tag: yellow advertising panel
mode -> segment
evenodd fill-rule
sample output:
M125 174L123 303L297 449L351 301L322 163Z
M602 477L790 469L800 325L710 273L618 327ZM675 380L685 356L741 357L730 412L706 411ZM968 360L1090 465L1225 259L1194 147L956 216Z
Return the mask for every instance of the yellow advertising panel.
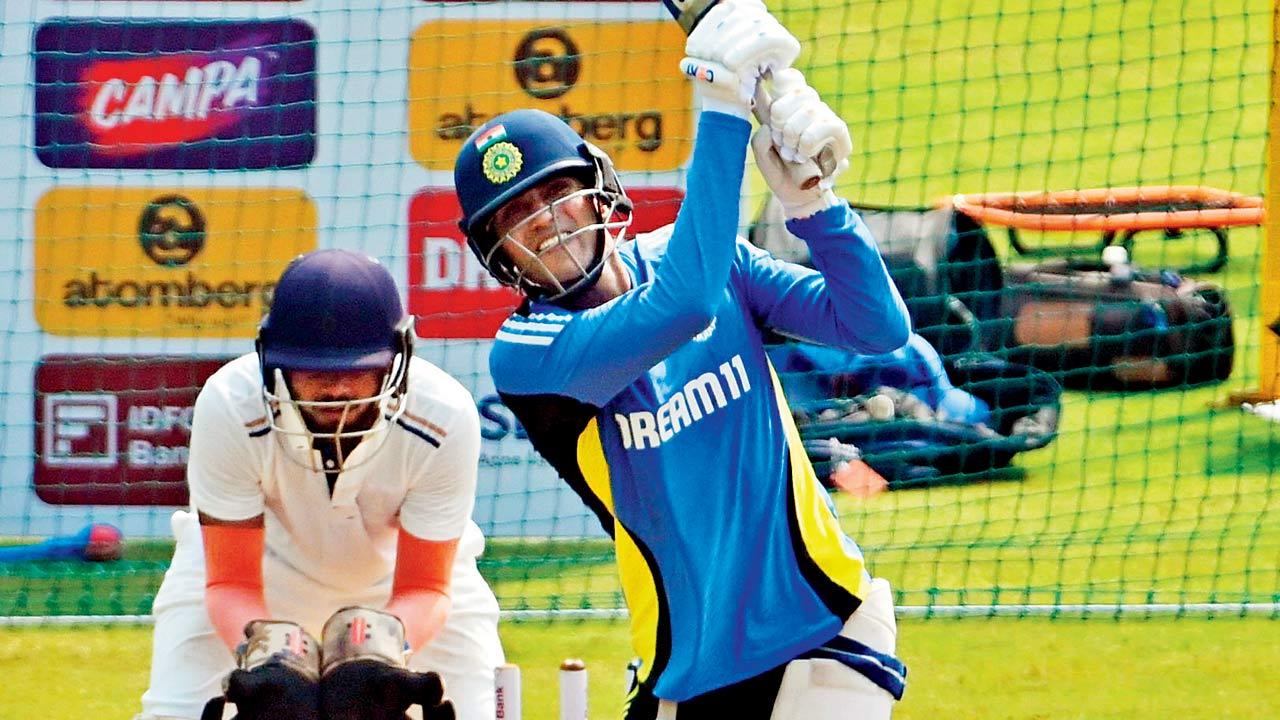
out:
M316 247L317 213L311 200L300 190L223 188L203 189L103 188L67 187L51 189L39 200L35 212L35 316L46 333L70 336L150 337L254 337L258 323L268 306L278 275L292 258Z
M620 171L672 171L685 161L691 149L692 124L691 91L678 69L686 38L675 23L656 21L570 21L549 25L547 20L476 20L432 20L415 31L410 49L409 104L410 147L413 157L429 170L451 170L460 145L474 129L497 114L520 108L539 108L562 118L584 137L609 153Z

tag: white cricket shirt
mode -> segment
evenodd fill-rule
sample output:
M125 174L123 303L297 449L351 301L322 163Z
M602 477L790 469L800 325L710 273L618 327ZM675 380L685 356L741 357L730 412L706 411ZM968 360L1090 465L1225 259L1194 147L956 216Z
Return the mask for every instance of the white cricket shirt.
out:
M324 473L311 471L292 461L271 432L262 398L263 384L255 352L229 362L210 377L198 396L194 410L187 477L193 509L226 521L246 520L265 513L265 554L326 586L354 590L388 582L393 572L399 527L423 539L439 541L460 538L458 558L477 556L484 542L471 517L475 496L480 437L478 413L471 394L451 376L425 360L413 358L409 367L406 411L385 430L387 438L380 446L369 437L347 458L355 467L339 474L331 497ZM367 461L363 455L373 446L375 453Z

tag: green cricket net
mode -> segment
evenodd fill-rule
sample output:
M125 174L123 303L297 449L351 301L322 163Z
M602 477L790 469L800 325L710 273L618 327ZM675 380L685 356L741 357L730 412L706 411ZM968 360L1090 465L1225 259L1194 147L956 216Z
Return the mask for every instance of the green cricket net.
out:
M813 86L848 120L857 147L837 190L864 210L912 310L917 331L940 356L960 409L913 392L903 377L870 376L849 357L789 365L784 372L809 449L843 519L876 574L892 580L905 613L940 614L1275 612L1280 605L1280 425L1241 410L1232 394L1273 387L1276 295L1263 292L1266 238L1260 227L1267 170L1272 3L821 0L769 3L807 48L799 61ZM514 299L474 262L457 232L451 161L470 130L498 111L533 105L558 115L613 156L637 205L637 228L658 227L673 218L692 141L691 93L676 69L684 39L657 2L478 3L363 0L341 3L153 3L154 17L111 3L70 4L58 18L6 4L0 84L10 111L1 116L0 287L5 329L0 351L0 615L12 622L52 623L71 616L146 616L172 550L168 516L187 501L183 475L194 393L220 363L248 351L275 277L292 256L318 246L360 248L391 266L418 321L418 353L454 375L475 394L485 436L475 517L490 539L481 568L514 616L615 615L622 607L610 544L577 498L536 456L487 376L489 341ZM742 230L780 254L793 250L758 178L744 190ZM83 561L81 531L98 522L124 531L122 559ZM846 476L866 462L891 490L865 499Z

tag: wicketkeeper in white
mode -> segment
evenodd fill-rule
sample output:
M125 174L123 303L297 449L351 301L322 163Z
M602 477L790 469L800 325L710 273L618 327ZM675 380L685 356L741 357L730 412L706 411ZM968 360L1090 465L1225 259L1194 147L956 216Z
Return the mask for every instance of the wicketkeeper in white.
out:
M175 555L157 596L151 681L139 720L214 718L237 711L242 720L261 718L332 720L402 718L411 704L427 718L493 719L493 670L503 662L496 599L475 567L484 540L472 520L480 439L478 414L469 392L442 370L412 355L412 326L390 273L372 257L342 250L322 250L299 257L283 272L259 334L257 351L230 362L208 380L195 403L188 472L192 511L174 513Z

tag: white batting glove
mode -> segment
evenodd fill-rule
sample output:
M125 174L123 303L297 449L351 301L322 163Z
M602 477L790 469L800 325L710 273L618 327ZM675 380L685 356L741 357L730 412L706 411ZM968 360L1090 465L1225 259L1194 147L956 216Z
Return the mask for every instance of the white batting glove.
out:
M758 130L752 140L752 148L760 170L770 188L781 203L788 219L807 217L841 202L831 190L835 177L848 169L852 143L847 125L807 84L801 72L793 69L784 69L773 73L774 98L768 111L769 123ZM836 162L834 171L821 179L816 186L806 189L798 185L785 164L813 157L825 147L829 147Z
M774 143L783 159L792 162L816 156L823 147L830 147L836 162L836 169L823 180L830 185L833 178L846 170L852 149L852 142L847 124L825 103L807 82L799 70L788 68L776 72L773 77L773 101L768 110L769 125Z
M715 110L747 119L757 84L762 74L790 67L800 52L799 42L773 17L759 0L723 0L709 11L686 40L686 56L681 62L681 71L696 81L695 87L703 110Z

